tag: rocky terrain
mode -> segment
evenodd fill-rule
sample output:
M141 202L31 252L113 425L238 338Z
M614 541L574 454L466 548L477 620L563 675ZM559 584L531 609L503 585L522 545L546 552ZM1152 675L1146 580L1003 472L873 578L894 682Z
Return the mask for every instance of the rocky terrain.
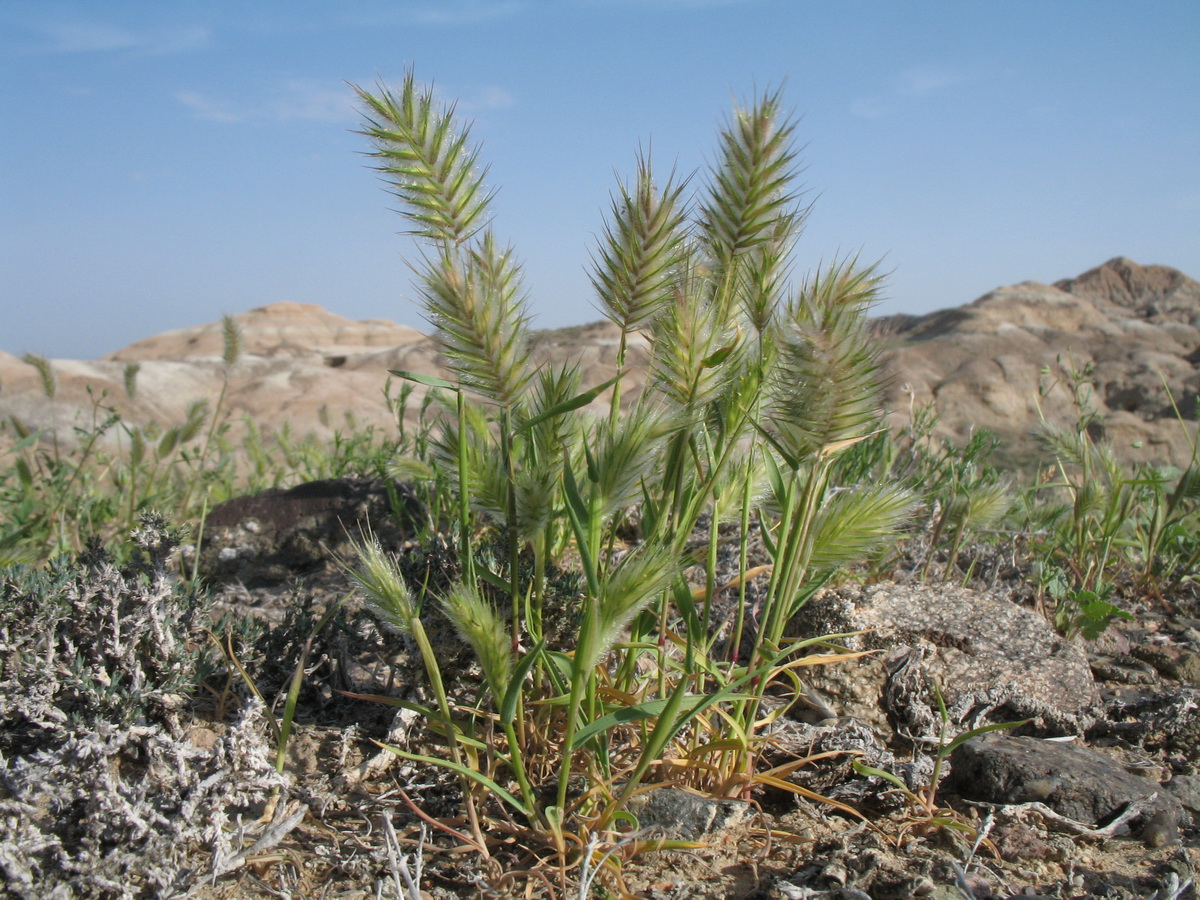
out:
M782 774L747 800L660 786L630 803L641 828L668 839L698 842L691 850L641 853L619 867L626 894L582 894L668 900L722 897L740 900L1019 900L1023 897L1126 900L1192 900L1200 853L1200 595L1194 583L1165 602L1149 600L1097 642L1066 642L1030 604L1028 571L1005 551L979 549L969 586L919 579L920 536L913 536L889 580L825 591L803 609L801 629L849 634L843 644L867 656L805 668L803 693L783 703L765 732L764 763ZM106 699L127 666L157 659L162 649L71 665L71 640L0 670L0 876L15 897L327 897L447 900L555 896L552 865L537 875L518 844L481 861L440 830L425 834L409 800L426 815L449 817L458 809L453 778L380 749L379 740L416 752L436 753L415 716L361 695L420 699L422 679L414 650L351 602L327 627L313 632L311 614L347 594L347 580L330 556L358 522L377 521L386 502L376 483L340 478L233 500L216 508L203 568L215 607L269 627L242 655L268 699L283 695L302 647L308 662L282 773L275 773L262 707L236 700L236 679L182 709L176 695L158 690L143 700L145 718L134 727L73 730L52 704L69 707L91 693ZM199 629L164 573L120 575L101 561L88 563L76 589L120 604L126 640L155 641L157 616L173 612L175 630ZM434 633L444 656L443 674L470 701L470 656L444 627ZM429 565L431 548L415 544L398 521L383 538L413 565ZM936 795L938 749L953 735L996 722L1020 726L975 736L947 754ZM48 628L66 636L104 630L104 604L97 621L77 620L67 605ZM411 874L414 852L425 862L419 891L404 892L399 873ZM62 731L74 735L55 750L29 751ZM0 588L16 599L22 589L0 577ZM941 684L946 726L930 684ZM151 528L138 540L159 547Z
M920 316L894 316L876 320L887 344L891 382L889 404L897 421L906 418L913 405L936 401L940 433L961 440L974 428L990 428L1005 440L1003 455L1015 464L1027 462L1034 450L1030 434L1042 414L1051 422L1074 423L1070 392L1060 388L1039 399L1039 388L1064 377L1064 367L1094 366L1094 403L1116 448L1128 459L1185 463L1192 451L1172 409L1172 398L1195 431L1195 398L1200 392L1200 283L1174 269L1117 258L1078 276L1049 285L1029 281L995 290L967 305ZM234 366L223 366L220 321L153 336L96 361L52 360L59 386L53 402L47 403L38 371L14 356L0 352L0 421L13 414L32 429L56 428L66 441L73 423L91 420L90 386L129 421L181 422L190 401L216 397L227 378L227 403L236 418L247 413L265 430L289 423L297 433L345 428L347 412L360 424L392 424L382 391L389 368L436 375L440 371L434 342L413 329L382 320L350 321L313 304L277 303L234 316L243 333L243 355ZM603 382L612 372L617 333L606 321L585 326L541 332L535 338L534 356L544 360L581 359L585 385ZM626 396L633 396L644 375L645 347L633 347ZM137 364L136 393L130 398L123 383L128 365Z

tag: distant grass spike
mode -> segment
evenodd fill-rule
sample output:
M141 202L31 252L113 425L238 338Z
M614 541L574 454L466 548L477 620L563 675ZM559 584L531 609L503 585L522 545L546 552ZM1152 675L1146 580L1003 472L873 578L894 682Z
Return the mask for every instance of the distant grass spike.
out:
M22 357L22 361L34 367L38 372L44 393L47 398L52 400L56 397L58 389L58 382L56 372L48 359L37 354L27 353Z

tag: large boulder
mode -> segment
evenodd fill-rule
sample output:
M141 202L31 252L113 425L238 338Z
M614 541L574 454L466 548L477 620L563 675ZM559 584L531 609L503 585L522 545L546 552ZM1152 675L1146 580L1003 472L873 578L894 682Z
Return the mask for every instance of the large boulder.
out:
M839 712L870 720L884 709L895 732L914 741L936 743L940 729L935 691L939 689L955 724L971 726L986 718L1001 722L1032 717L1034 726L1047 733L1079 733L1089 725L1100 700L1084 650L1059 636L1043 617L1004 598L944 583L882 584L825 592L808 603L793 623L798 632L807 635L857 633L846 642L851 648L876 651L874 655L857 663L809 668L804 676L814 688L837 701Z
M273 489L232 499L214 507L206 521L201 549L199 572L210 584L237 582L248 588L277 586L294 578L317 574L341 561L354 561L353 543L373 533L386 546L396 546L411 529L411 518L419 513L418 503L404 486L360 478L336 478L306 483L290 489Z

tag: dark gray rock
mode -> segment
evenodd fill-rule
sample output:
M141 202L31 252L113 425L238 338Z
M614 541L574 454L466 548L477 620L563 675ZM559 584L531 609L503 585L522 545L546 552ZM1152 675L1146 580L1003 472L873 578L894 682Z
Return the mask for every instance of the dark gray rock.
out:
M1194 814L1200 814L1200 775L1182 775L1174 777L1164 785L1180 802L1187 810Z
M1102 826L1115 817L1130 803L1158 795L1149 808L1148 819L1160 812L1166 812L1175 822L1183 815L1179 802L1158 784L1131 774L1118 764L1098 752L1082 747L1022 736L991 734L965 741L951 756L951 773L942 788L969 800L1001 804L1040 802L1055 812L1081 823Z
M399 520L393 508L387 485L379 479L339 478L306 483L290 489L270 489L257 494L236 498L214 507L207 520L201 549L200 574L209 583L239 582L250 588L279 585L292 576L311 574L353 554L351 542L373 531L386 546L399 543L417 512L417 502L405 485L393 485L399 505Z

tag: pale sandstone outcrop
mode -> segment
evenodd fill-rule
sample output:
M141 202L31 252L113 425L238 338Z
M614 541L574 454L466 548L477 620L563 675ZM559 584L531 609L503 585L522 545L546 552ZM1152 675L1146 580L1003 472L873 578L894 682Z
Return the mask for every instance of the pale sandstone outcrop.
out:
M248 356L272 358L303 358L318 353L330 357L358 355L422 342L427 339L418 330L381 319L352 321L314 304L279 302L234 316L242 333L242 350ZM135 361L222 358L224 344L221 324L216 322L165 332L136 342L105 358L124 362Z
M1119 257L1082 275L1050 285L1028 282L998 289L965 306L917 317L903 316L880 321L881 329L889 334L890 404L897 422L906 415L909 403L935 401L941 418L939 433L963 441L973 428L986 427L1001 436L1010 459L1025 462L1037 452L1032 435L1043 415L1048 423L1069 426L1076 420L1070 393L1061 387L1040 398L1038 387L1065 377L1065 367L1094 366L1092 402L1105 421L1104 432L1124 458L1187 464L1196 432L1196 399L1200 389L1200 284L1168 266L1143 266ZM1190 421L1182 427L1173 413L1171 397Z

